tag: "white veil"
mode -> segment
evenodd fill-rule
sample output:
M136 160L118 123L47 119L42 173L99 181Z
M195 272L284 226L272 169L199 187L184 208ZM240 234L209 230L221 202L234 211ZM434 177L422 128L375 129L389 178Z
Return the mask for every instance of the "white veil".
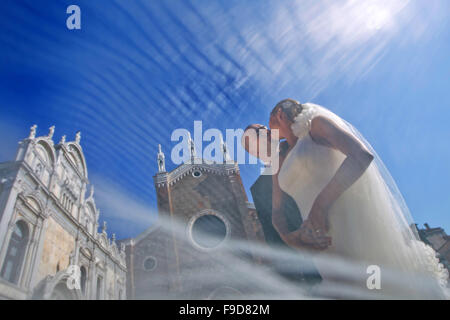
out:
M448 279L448 272L438 259L434 250L419 239L418 233L408 208L397 186L389 172L373 148L356 128L326 108L310 103L304 103L302 112L296 117L292 127L294 134L301 138L308 133L311 121L315 116L320 115L326 117L331 120L344 130L360 140L374 156L374 160L367 171L366 180L372 190L370 195L371 201L379 202L371 208L378 208L370 213L376 213L374 229L380 231L380 244L373 244L379 248L372 250L390 250L388 256L397 261L393 265L396 273L400 272L403 283L406 290L421 291L418 295L411 294L415 297L445 298L448 293L446 287Z

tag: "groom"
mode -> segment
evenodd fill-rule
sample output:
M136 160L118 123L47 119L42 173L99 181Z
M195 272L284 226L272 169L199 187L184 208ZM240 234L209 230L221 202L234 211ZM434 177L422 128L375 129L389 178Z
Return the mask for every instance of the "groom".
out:
M250 189L259 220L262 226L266 242L273 250L280 249L290 257L295 257L295 261L291 261L287 258L273 261L274 267L274 271L286 278L300 283L315 284L321 280L320 276L312 262L301 257L298 251L295 251L282 240L279 234L275 229L272 222L272 177L270 164L265 164L266 172L259 176ZM285 215L289 230L294 231L299 229L302 223L301 215L297 205L292 197L283 192L283 211ZM260 130L268 130L264 125L254 124L247 127L244 132L243 146L247 152L251 153L249 138L251 136L256 137L258 144L260 137ZM283 141L280 145L280 154L286 153L287 144ZM258 157L260 154L253 154ZM270 139L268 139L268 144L270 143ZM270 150L270 144L267 149Z

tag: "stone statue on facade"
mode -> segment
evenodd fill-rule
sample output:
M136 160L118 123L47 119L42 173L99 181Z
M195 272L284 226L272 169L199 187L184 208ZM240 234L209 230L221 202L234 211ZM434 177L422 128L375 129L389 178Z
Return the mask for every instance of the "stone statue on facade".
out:
M36 134L37 125L35 123L30 129L29 139L31 139L35 138Z
M191 137L190 133L188 131L188 141L190 149L190 156L192 163L194 163L194 159L196 156L195 144Z
M52 139L53 135L54 135L55 127L54 125L49 128L49 132L47 137L50 139Z
M157 157L158 163L158 172L160 172L161 173L166 171L165 166L165 156L161 149L161 145L159 143L158 148L158 153Z
M81 137L81 133L79 130L76 134L75 141L77 144L80 144Z

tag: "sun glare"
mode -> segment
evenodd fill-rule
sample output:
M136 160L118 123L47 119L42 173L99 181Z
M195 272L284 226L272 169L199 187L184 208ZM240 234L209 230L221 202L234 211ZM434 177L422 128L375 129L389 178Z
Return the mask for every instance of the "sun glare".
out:
M366 18L367 16L366 24L367 28L371 29L372 30L378 30L382 28L386 25L389 20L391 15L389 10L380 6L377 6L373 5L369 7L368 7L366 11Z

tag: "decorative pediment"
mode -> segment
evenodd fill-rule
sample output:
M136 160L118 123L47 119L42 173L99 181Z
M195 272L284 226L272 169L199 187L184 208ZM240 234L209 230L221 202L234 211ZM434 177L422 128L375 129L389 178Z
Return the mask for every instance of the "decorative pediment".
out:
M26 199L26 204L30 206L32 208L38 212L42 212L43 211L43 207L39 200L32 196L28 196Z
M41 144L37 144L35 148L36 152L42 161L47 164L51 161L50 160L47 152Z
M55 157L55 152L53 146L53 142L45 137L41 137L36 140L35 144L35 150L37 154L46 165L51 166L55 163L56 155Z
M22 208L25 206L34 211L37 213L45 213L44 211L45 206L39 198L39 191L37 190L31 191L31 193L28 189L27 191L21 191L19 194L20 199L21 197L22 203L20 206ZM16 205L19 206L19 203Z
M234 174L239 172L239 168L238 164L234 162L232 163L219 164L206 161L206 160L199 159L197 164L195 160L194 163L185 163L181 165L172 171L168 173L161 173L154 176L154 180L157 187L163 186L167 184L172 185L179 181L184 177L188 175L192 174L196 171L204 172L214 174L223 175L227 175Z
M75 167L79 173L81 173L87 180L87 169L84 155L79 145L75 143L67 143L66 149L67 151L67 155L70 160L70 161Z

